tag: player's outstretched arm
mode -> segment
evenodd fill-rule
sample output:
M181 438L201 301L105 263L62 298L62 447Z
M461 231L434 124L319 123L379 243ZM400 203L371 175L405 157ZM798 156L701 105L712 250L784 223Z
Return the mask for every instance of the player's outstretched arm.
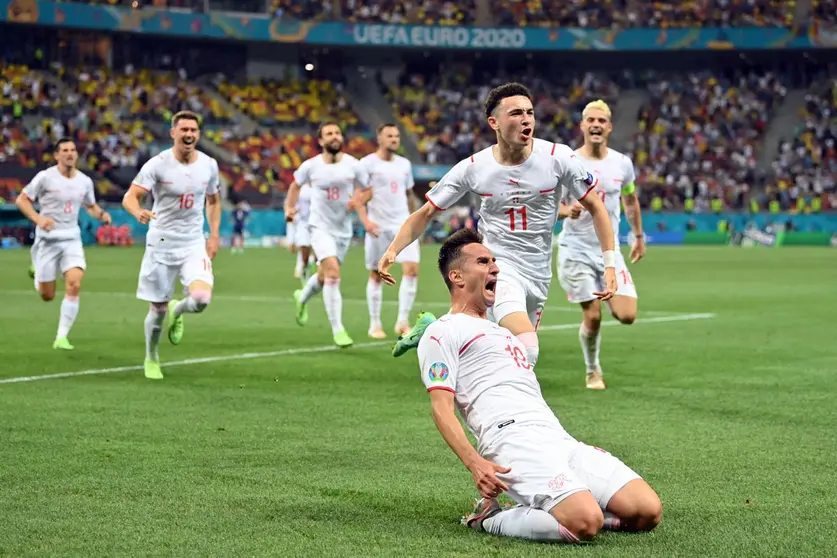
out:
M94 203L94 204L84 207L89 216L106 224L111 224L111 218L110 214L102 209L98 204Z
M645 253L645 240L643 230L640 203L633 184L628 192L623 189L622 200L624 205L625 213L635 239L634 243L631 250L631 262L635 263L644 257Z
M24 216L31 221L38 227L48 231L54 227L54 221L48 217L42 217L35 209L32 201L26 193L21 192L15 200L15 204Z
M436 426L445 441L471 473L482 497L495 498L509 487L495 475L499 473L508 473L510 469L493 463L483 458L470 443L454 411L454 394L448 390L438 389L430 391L433 419Z
M579 200L584 209L588 210L592 217L595 231L601 247L604 261L605 271L604 275L606 287L604 291L592 293L603 300L608 300L614 296L618 287L615 274L615 240L611 222L606 208L600 198L596 195L587 195Z
M156 217L154 213L148 210L142 209L141 204L146 195L147 190L132 183L129 189L123 197L122 204L126 211L143 224L147 224Z
M286 218L286 221L293 221L296 213L296 206L299 198L300 186L295 180L289 186L284 205L284 210Z
M394 263L397 255L421 236L426 229L437 209L430 203L426 203L420 208L411 214L401 227L390 245L380 260L378 267L378 272L386 283L391 285L396 282L389 272L389 270Z

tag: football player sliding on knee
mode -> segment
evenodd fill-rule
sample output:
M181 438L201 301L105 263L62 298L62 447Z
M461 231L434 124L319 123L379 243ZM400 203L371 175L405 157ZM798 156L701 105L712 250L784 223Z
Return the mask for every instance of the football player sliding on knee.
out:
M57 274L62 274L65 285L65 294L61 304L58 329L53 345L54 349L73 350L68 337L79 310L79 295L86 265L78 219L80 207L84 206L89 215L109 225L112 217L95 203L93 180L76 168L78 153L74 141L68 138L62 138L55 144L54 155L57 164L37 174L18 196L15 202L21 213L36 225L35 242L32 248L32 269L36 287L43 301L50 301L55 297ZM40 205L40 214L33 206L34 201Z
M323 153L303 162L294 174L294 180L290 185L284 206L286 218L294 221L298 212L297 204L301 187L307 184L311 187L310 211L308 225L310 236L310 245L320 265L318 272L309 278L302 289L294 292L296 307L296 321L301 326L306 325L308 318L307 303L313 296L322 291L326 312L331 325L334 343L344 349L354 343L342 324L341 266L351 242L352 234L352 209L355 190L366 187L368 179L357 159L343 152L343 133L338 123L328 121L319 126L318 141ZM365 207L356 207L357 213L364 222L368 221Z
M144 364L145 376L150 379L162 379L158 349L164 323L168 315L167 333L169 341L175 345L180 344L184 333L184 313L202 313L210 303L214 281L211 263L218 251L221 208L217 160L195 149L200 137L199 118L195 113L183 111L173 115L170 134L173 139L173 147L161 152L143 165L123 199L123 207L141 223L149 225L137 289L137 298L149 302L150 308L145 320L146 354ZM177 278L190 294L182 300L174 299L175 282ZM154 198L152 210L143 209L141 204L149 190ZM209 239L204 240L204 208L210 231Z
M649 531L661 522L662 505L655 491L635 472L612 454L574 439L566 431L541 395L541 390L523 344L511 331L485 319L496 298L495 290L503 274L478 232L465 228L450 236L439 249L439 269L450 292L450 312L429 325L417 348L421 375L430 397L434 422L442 437L472 475L480 497L471 513L462 518L462 523L478 531L545 542L575 543L592 539L601 529ZM456 410L476 438L478 450L472 446L458 418ZM517 506L501 508L496 498L505 492Z
M603 300L609 299L616 291L614 240L610 220L602 202L596 195L587 195L594 189L596 181L568 146L534 138L535 118L530 91L520 84L510 83L492 89L485 101L485 113L489 125L496 133L497 143L458 163L426 194L427 203L408 218L378 263L378 274L389 284L395 283L389 270L400 253L423 233L437 211L445 211L469 192L481 197L479 228L484 233L486 246L495 254L501 273L496 291L497 301L487 317L511 331L523 345L529 362L535 365L539 356L538 327L547 298L552 275L553 233L563 188L591 214L605 263L604 287L589 294ZM399 356L417 345L425 330L436 317L423 312L411 331L398 340L393 349L393 356Z
M613 228L615 251L615 268L618 285L617 293L608 303L613 316L623 324L633 324L637 315L637 291L633 280L618 246L618 236L620 217L620 197L635 240L630 252L632 264L638 261L646 254L639 201L636 192L634 166L629 157L608 147L607 141L612 130L611 111L605 102L598 100L588 104L583 111L580 126L584 136L584 145L575 152L597 176L596 196L601 198L608 212ZM559 219L566 219L559 235L559 281L570 302L580 304L583 316L579 332L579 338L586 366L586 388L598 390L606 389L599 360L601 341L601 302L590 293L598 288L604 279L604 263L598 249L598 244L591 216L578 204L562 204L559 211Z

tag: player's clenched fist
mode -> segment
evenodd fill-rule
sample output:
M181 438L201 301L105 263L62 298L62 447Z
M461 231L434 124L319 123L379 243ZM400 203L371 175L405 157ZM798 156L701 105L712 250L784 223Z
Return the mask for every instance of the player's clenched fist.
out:
M389 250L387 250L380 259L378 265L378 273L384 282L390 285L395 285L395 280L389 272L390 269L395 262L396 254Z
M156 218L156 215L152 211L148 210L141 210L136 217L138 221L142 224L148 224L152 220Z
M605 289L602 291L595 291L592 293L601 300L605 301L610 299L615 295L618 288L615 270L615 267L605 267L604 271Z
M497 473L504 474L512 470L507 467L501 466L484 459L481 459L469 468L477 488L482 497L487 498L495 498L508 489L507 485L497 477Z
M47 231L51 231L55 227L55 223L53 219L49 217L39 217L37 221L37 226L43 230Z

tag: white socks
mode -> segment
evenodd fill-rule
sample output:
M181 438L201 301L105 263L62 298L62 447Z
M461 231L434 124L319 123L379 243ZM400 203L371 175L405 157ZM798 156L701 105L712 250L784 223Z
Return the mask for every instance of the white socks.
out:
M178 317L184 313L200 313L207 307L211 299L211 291L194 291L186 298L180 301L175 305L173 313L175 318Z
M370 325L370 330L382 327L381 318L381 312L383 292L381 281L376 281L370 278L367 283L366 292L369 313Z
M327 278L323 287L323 298L327 315L334 334L343 329L342 318L342 297L340 289L340 279L329 279Z
M79 308L79 297L75 296L65 295L65 296L61 303L59 323L56 338L58 339L68 337L70 331L77 316Z
M576 543L580 540L572 533L565 528L549 513L540 509L523 506L519 506L505 509L488 518L483 521L483 529L490 534L514 537L543 542L556 542L561 541L571 543Z
M167 304L152 305L145 319L144 325L145 329L146 353L146 360L151 360L155 361L159 360L158 349L162 332L162 328L167 312Z
M399 297L398 322L409 322L409 316L415 300L417 292L417 277L411 276L403 276L399 290Z
M300 298L300 302L304 304L308 302L312 297L318 293L323 290L323 285L319 283L319 280L317 274L314 274L310 277L309 277L304 287Z
M579 339L584 357L588 373L592 373L598 369L600 365L599 360L599 355L601 343L601 328L593 334L588 330L582 321L579 331Z

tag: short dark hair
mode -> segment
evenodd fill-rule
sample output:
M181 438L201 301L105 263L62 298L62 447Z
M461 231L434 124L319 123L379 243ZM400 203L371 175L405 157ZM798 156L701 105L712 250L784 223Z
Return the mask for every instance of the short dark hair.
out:
M180 120L190 120L195 121L199 126L201 122L200 116L196 113L191 111L184 110L176 113L172 116L171 125L173 128L177 125Z
M468 245L475 243L482 244L483 240L483 235L476 230L471 228L464 228L449 236L443 243L440 249L438 259L438 267L449 290L452 291L453 285L448 276L450 270L456 263L460 257L463 248Z
M494 88L489 92L485 102L485 117L490 117L503 99L515 96L522 96L527 97L531 102L532 98L530 90L525 86L519 83L511 82Z
M56 153L60 150L62 145L66 143L75 143L74 139L70 137L64 136L59 139L55 142L53 152Z
M377 129L376 134L379 135L385 129L391 127L398 128L397 124L389 122L380 125Z
M337 121L333 120L328 120L323 122L319 126L317 130L317 139L321 139L324 128L328 126L337 126L340 130L342 134L342 127Z

